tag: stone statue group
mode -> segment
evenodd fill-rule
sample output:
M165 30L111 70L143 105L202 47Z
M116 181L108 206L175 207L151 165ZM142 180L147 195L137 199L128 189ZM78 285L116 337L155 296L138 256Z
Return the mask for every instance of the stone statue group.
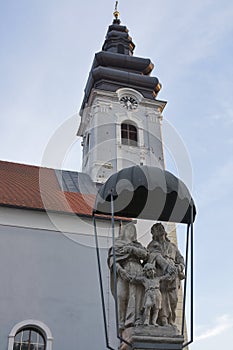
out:
M142 325L146 326L150 325L159 326L175 325L177 302L178 304L178 290L180 287L180 281L185 278L184 273L184 260L176 245L169 240L163 225L159 223L154 224L151 229L152 240L146 248L141 245L137 240L136 228L134 224L130 223L123 227L122 233L115 241L116 276L119 328L122 332L125 328ZM114 266L113 249L111 247L109 251L108 263L111 273L111 287L114 298L115 296L114 287L113 264Z

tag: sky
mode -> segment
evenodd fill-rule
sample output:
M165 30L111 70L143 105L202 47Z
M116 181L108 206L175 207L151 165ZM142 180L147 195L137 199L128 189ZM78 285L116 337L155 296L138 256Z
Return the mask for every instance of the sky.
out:
M159 78L163 87L158 98L169 102L163 113L164 123L168 122L176 131L183 142L188 153L192 170L191 190L195 200L198 212L195 228L195 342L190 346L190 350L216 350L228 348L233 341L233 298L232 259L233 231L231 217L233 213L233 98L233 67L232 63L233 45L233 3L228 0L149 0L145 2L137 0L119 0L119 7L122 23L128 27L136 45L134 56L149 57L156 66L152 74ZM75 137L79 122L78 112L81 105L85 85L95 52L100 52L108 26L112 22L113 0L92 1L56 0L0 0L0 7L0 145L0 159L15 162L40 165L48 142L65 121L72 117L74 121L73 138L63 164L63 168L81 170L81 140ZM167 168L172 171L176 166L167 153ZM169 144L169 136L164 130L164 142ZM52 160L48 166L57 166Z

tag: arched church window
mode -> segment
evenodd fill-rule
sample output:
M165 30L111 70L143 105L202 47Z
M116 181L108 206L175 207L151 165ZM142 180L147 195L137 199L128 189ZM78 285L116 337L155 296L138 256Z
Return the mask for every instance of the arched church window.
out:
M29 327L25 327L16 333L14 340L14 343L13 350L45 350L46 348L46 342L44 336L40 330L36 328Z
M121 126L121 136L122 144L132 146L137 146L138 136L137 128L133 125L128 123L122 123Z

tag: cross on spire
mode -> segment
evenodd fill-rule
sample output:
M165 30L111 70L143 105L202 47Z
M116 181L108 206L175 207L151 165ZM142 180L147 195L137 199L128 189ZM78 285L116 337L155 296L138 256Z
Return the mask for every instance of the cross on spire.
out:
M118 9L117 6L118 8L118 1L116 1L115 6L115 11L119 10Z

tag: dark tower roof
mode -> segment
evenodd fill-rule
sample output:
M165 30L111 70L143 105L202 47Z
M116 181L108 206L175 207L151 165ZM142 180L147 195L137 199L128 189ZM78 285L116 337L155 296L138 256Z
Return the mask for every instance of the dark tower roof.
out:
M103 51L107 51L116 53L129 55L133 55L133 51L135 47L134 42L133 44L132 39L128 34L128 30L126 26L122 26L119 17L120 14L118 10L118 1L116 1L115 8L115 10L113 14L115 18L114 19L112 25L109 26L108 31L106 37L106 39L102 48Z
M113 52L116 53L128 55L133 55L133 51L135 47L134 43L132 42L132 38L129 36L127 27L116 23L114 24L113 22L113 24L109 26L108 31L106 37L106 39L102 48L103 51Z
M131 37L129 36L127 27L122 25L118 17L119 15L118 11L114 11L115 18L110 26L109 26L103 46L101 51L95 54L93 63L84 92L84 97L81 108L80 114L82 115L82 112L88 102L90 94L93 88L102 90L115 92L117 90L124 87L136 89L146 98L154 100L161 88L158 78L150 76L154 66L149 58L141 58L133 56L133 52L135 47Z

